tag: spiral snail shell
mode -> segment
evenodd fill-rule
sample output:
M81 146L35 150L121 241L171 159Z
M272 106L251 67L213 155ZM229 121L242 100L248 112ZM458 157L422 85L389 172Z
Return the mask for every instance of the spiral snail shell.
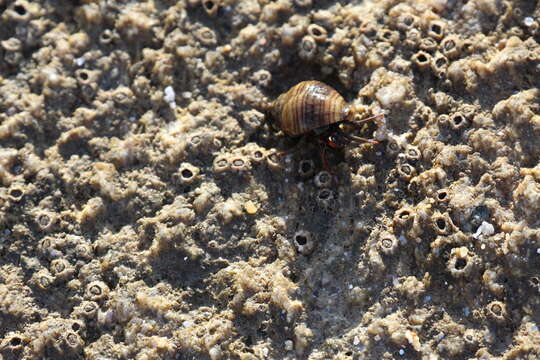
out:
M286 92L280 95L277 99L270 103L268 112L275 122L276 126L283 131L286 135L293 136L304 134L313 130L346 120L350 112L350 108L342 96L334 89L328 85L318 81L302 81L291 88Z
M328 85L318 81L311 80L301 82L291 88L273 101L264 105L263 110L270 119L273 126L289 136L298 137L302 135L303 139L308 136L315 137L321 142L332 148L341 148L352 142L378 144L376 140L355 136L344 130L346 124L350 127L362 128L361 124L384 116L380 114L356 121L354 108L346 103L345 99L334 89Z

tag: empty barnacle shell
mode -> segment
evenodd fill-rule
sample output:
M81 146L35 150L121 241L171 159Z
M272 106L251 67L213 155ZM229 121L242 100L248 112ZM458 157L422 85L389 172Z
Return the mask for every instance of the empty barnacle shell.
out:
M211 16L215 16L218 12L221 1L222 0L201 0L201 4L206 13Z
M414 211L412 208L406 207L405 208L399 209L394 215L394 222L396 225L403 226L409 225L413 220L414 218Z
M24 187L20 184L15 184L9 189L8 194L8 199L9 199L14 202L19 202L23 199L24 195Z
M178 171L174 176L180 183L185 184L189 184L196 180L197 179L200 172L199 168L188 163L182 163L180 166Z
M298 252L304 255L308 255L309 254L313 251L314 247L314 242L313 242L311 234L307 231L303 230L296 232L293 238L294 240L294 244Z
M467 122L468 122L465 116L460 112L455 112L450 116L449 123L451 128L455 130L459 130L464 128L467 126Z
M267 155L265 150L257 148L254 148L249 154L250 161L252 162L259 163L265 160L266 155Z
M455 231L456 229L450 217L447 213L442 214L437 212L433 215L431 219L432 221L432 227L438 234L445 235L449 234Z
M321 26L317 24L310 24L307 29L308 34L313 37L314 40L318 42L322 42L326 41L327 37L327 30Z
M440 20L434 20L430 22L428 29L428 36L429 36L435 39L440 40L444 35L446 27L446 23Z
M452 248L450 255L450 259L448 262L447 267L449 271L454 277L458 278L462 278L468 276L471 272L474 266L474 259L469 250L465 247L461 247L457 248Z
M315 164L313 160L308 159L304 159L299 162L298 169L298 174L302 177L308 177L312 175L313 175L315 168Z
M8 333L3 339L0 344L0 349L5 349L10 351L13 355L17 355L18 353L22 351L25 346L30 340L30 339L26 337L19 333Z
M428 53L424 51L420 51L413 55L412 60L420 69L426 69L430 67L431 61L431 55Z
M450 199L449 194L447 189L441 189L437 191L436 196L436 200L440 203L447 203L449 200Z

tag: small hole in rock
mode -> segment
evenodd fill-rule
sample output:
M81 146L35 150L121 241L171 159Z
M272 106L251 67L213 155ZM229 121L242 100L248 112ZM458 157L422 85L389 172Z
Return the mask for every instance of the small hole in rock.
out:
M79 74L80 79L85 81L89 79L89 76L87 72L83 71Z
M72 329L75 331L78 331L80 328L80 324L76 322L75 321L72 325Z
M447 195L448 194L444 191L440 192L438 194L438 199L441 201L446 199Z

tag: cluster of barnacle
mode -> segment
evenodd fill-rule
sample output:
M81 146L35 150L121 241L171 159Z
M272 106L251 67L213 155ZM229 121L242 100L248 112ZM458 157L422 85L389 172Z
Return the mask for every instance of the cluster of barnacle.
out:
M320 66L321 74L335 76L347 89L369 74L370 82L360 90L358 103L373 97L379 106L395 113L386 125L394 130L413 131L400 136L381 130L379 140L387 139L384 161L394 159L384 199L396 213L367 239L367 262L380 274L413 248L424 249L413 252L419 266L430 271L443 267L451 282L480 281L491 296L478 316L498 325L509 322L512 309L506 299L506 272L526 279L537 294L538 279L525 272L521 262L538 242L538 235L487 194L502 195L528 222L533 222L540 192L539 167L517 169L512 156L528 166L539 153L527 129L540 129L536 89L521 91L497 103L491 114L461 103L442 91L426 93L433 110L414 99L415 78L432 74L444 89L462 89L473 92L493 75L507 72L521 85L531 78L521 68L538 60L538 46L532 39L524 40L524 34L538 34L538 22L531 17L524 30L515 27L492 48L492 38L481 33L468 39L451 32L458 27L440 16L446 1L402 2L373 15L358 6L334 4L326 9L307 12L315 4L311 0L271 1L190 0L176 3L163 12L163 29L152 4L109 4L114 11L103 11L99 2L83 2L73 12L79 31L71 34L70 26L49 26L48 10L38 3L16 0L7 5L1 16L7 36L0 43L0 69L13 72L36 60L35 70L29 71L32 94L11 78L0 78L3 112L0 116L0 140L10 142L0 150L0 213L2 225L9 206L21 208L38 231L40 264L21 257L31 275L19 302L14 294L15 286L0 284L1 306L11 317L29 319L38 314L30 293L49 295L64 286L77 302L70 320L43 320L25 330L7 332L0 346L4 358L35 352L34 357L78 355L81 351L85 326L113 329L122 323L131 350L106 333L86 349L89 355L119 345L119 354L152 358L172 356L178 348L215 359L228 357L227 350L246 346L238 338L235 319L228 308L176 313L173 308L182 302L170 297L173 290L131 282L138 271L128 268L138 260L125 253L141 251L143 259L158 257L173 249L193 260L205 257L203 241L226 236L214 228L218 225L236 226L236 218L259 211L251 194L226 194L228 174L249 176L260 166L301 179L321 209L336 209L337 191L348 191L333 184L333 174L318 169L313 158L296 159L247 141L264 138L261 113L237 105L255 102L262 92L271 88L289 56ZM243 294L232 303L242 303L243 314L252 316L271 303L293 320L302 312L302 303L294 298L296 288L285 268L246 271L240 265L236 275ZM77 232L79 225L91 228L114 221L112 210L137 192L124 176L142 164L155 166L157 175L145 178L149 201L133 202L131 206L149 215L136 222L141 232L109 236L100 234L96 240L74 235L63 236L57 230ZM255 220L256 240L238 240L242 247L257 242L277 244L280 259L294 259L291 249L308 256L325 243L315 231L299 230L286 242L287 225L284 217L268 215ZM375 314L387 313L380 321L365 317L369 337L389 337L395 346L422 351L417 334L411 329L420 329L430 316L420 308L407 319L388 308L372 307ZM444 318L436 349L447 357L459 357L464 346L474 351L490 341L490 331L468 329ZM82 191L85 195L61 214L51 200L33 204L37 188L30 183L33 178L60 178L65 184L68 198ZM351 176L352 190L360 200L358 209L376 209L377 167L362 163ZM510 23L518 10L513 4L474 0L465 5L467 15L503 18ZM409 300L417 301L431 291L429 278L404 275L393 280L394 289ZM299 320L285 348L304 354L315 333ZM20 145L31 138L33 129L45 135L54 127L58 141L44 152ZM351 302L362 304L371 301L366 289L351 288ZM44 116L44 106L73 108L73 114ZM1 236L23 238L29 231L18 223ZM237 35L228 42L219 28L228 21ZM190 241L193 224L205 230L201 242ZM256 274L265 274L270 281L269 292L261 291ZM134 49L124 50L122 38L145 48L132 57ZM229 62L241 63L250 56L253 66L229 69ZM119 279L117 289L109 288L108 276ZM475 185L458 180L467 171ZM506 131L496 134L494 127L508 123ZM262 346L254 345L257 356L266 357ZM510 266L496 265L502 253ZM359 151L351 150L350 160L359 160ZM495 160L488 175L489 164L481 156ZM505 145L508 139L517 144L514 150ZM197 21L202 15L213 21ZM88 164L93 156L101 161ZM166 187L166 195L155 194ZM238 84L246 79L253 85Z

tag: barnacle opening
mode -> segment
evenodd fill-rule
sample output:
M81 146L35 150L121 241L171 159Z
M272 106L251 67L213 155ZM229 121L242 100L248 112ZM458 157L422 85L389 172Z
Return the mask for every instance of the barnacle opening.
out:
M320 171L315 177L315 185L318 187L326 187L330 185L332 180L332 176L329 172L325 171Z
M252 154L253 158L256 159L263 159L264 155L262 151L258 150L255 150Z
M308 240L306 236L303 234L298 234L295 236L295 240L298 245L304 245L306 244Z
M467 259L463 258L457 258L454 265L454 268L459 271L464 269L467 265Z
M311 176L314 170L315 166L313 160L307 160L305 159L300 161L299 166L298 172L300 176L305 177Z
M38 222L41 227L46 227L50 222L50 217L46 214L41 214L38 218Z
M332 191L328 189L321 189L318 193L317 198L320 200L328 200L332 199Z
M448 226L446 221L444 217L438 217L435 221L435 223L438 229L442 232L446 231Z
M12 188L9 192L9 196L11 200L17 202L21 200L24 194L24 192L19 186Z
M18 15L22 16L26 15L27 12L25 7L23 5L19 4L15 4L13 8L13 9Z
M182 177L185 179L190 179L194 175L192 171L189 169L183 169L181 172Z
M443 201L447 200L448 192L445 190L439 190L437 193L437 200L441 202L445 202Z
M22 344L22 340L21 338L17 336L13 336L10 340L10 342L9 342L12 347L16 347Z

